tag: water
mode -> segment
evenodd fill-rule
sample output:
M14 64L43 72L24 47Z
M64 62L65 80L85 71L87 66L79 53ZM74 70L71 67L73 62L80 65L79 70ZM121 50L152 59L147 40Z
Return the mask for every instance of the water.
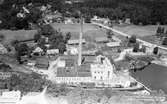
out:
M150 65L144 69L140 71L132 72L132 76L134 77L145 85L153 90L158 90L162 89L166 94L167 92L167 67L165 67L160 65L154 64L152 64Z

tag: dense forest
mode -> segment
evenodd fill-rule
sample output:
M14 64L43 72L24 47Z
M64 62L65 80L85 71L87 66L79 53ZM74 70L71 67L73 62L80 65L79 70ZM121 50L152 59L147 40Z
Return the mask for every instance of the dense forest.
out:
M77 7L84 13L91 16L96 15L103 17L108 17L111 19L117 20L120 19L130 18L132 23L137 24L142 23L143 25L160 23L163 24L167 24L167 1L165 0L104 0L85 0L84 3L76 4L75 7Z
M35 24L42 18L42 14L38 7L44 5L50 4L52 7L50 8L54 11L57 10L61 12L64 16L72 16L77 18L78 16L78 11L79 9L83 15L88 19L89 19L95 15L102 17L107 17L111 19L112 20L125 20L126 18L130 18L131 22L136 25L141 24L146 25L151 24L155 24L159 23L163 25L167 23L167 1L165 0L81 0L84 2L77 2L70 4L66 3L67 0L1 0L0 5L0 18L1 22L0 24L0 28L8 29L12 29L13 27L17 29L24 29L28 28L29 23L33 23ZM21 11L23 6L27 7L29 9L30 13L31 14L26 14L26 18L18 18L17 15ZM32 4L31 6L29 5Z

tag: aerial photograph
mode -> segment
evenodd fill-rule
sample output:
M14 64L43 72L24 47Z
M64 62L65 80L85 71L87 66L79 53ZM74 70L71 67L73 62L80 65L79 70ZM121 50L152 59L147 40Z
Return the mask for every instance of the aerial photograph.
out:
M0 104L167 104L167 0L0 0Z

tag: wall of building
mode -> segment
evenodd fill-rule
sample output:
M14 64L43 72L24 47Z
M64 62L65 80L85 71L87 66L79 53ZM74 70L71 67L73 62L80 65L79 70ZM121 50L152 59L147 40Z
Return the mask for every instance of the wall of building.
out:
M91 77L56 77L55 79L57 83L61 83L72 84L77 84L82 83L80 82L87 83L92 82Z

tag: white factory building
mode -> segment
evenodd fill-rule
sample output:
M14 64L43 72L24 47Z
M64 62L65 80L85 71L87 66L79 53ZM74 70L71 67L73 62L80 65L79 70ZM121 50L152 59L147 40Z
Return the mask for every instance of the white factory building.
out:
M129 87L130 83L130 81L120 77L120 75L118 78L114 72L115 68L114 64L112 64L108 58L104 56L100 55L98 56L92 56L92 59L89 59L89 62L85 61L83 61L81 66L77 66L75 60L78 57L74 58L74 57L70 59L69 56L66 60L65 58L60 59L62 58L57 59L59 60L57 64L57 68L55 77L55 81L60 84L60 83L64 83L70 85L77 85L83 83L93 84L97 87L113 87L117 85L120 85L124 87Z

